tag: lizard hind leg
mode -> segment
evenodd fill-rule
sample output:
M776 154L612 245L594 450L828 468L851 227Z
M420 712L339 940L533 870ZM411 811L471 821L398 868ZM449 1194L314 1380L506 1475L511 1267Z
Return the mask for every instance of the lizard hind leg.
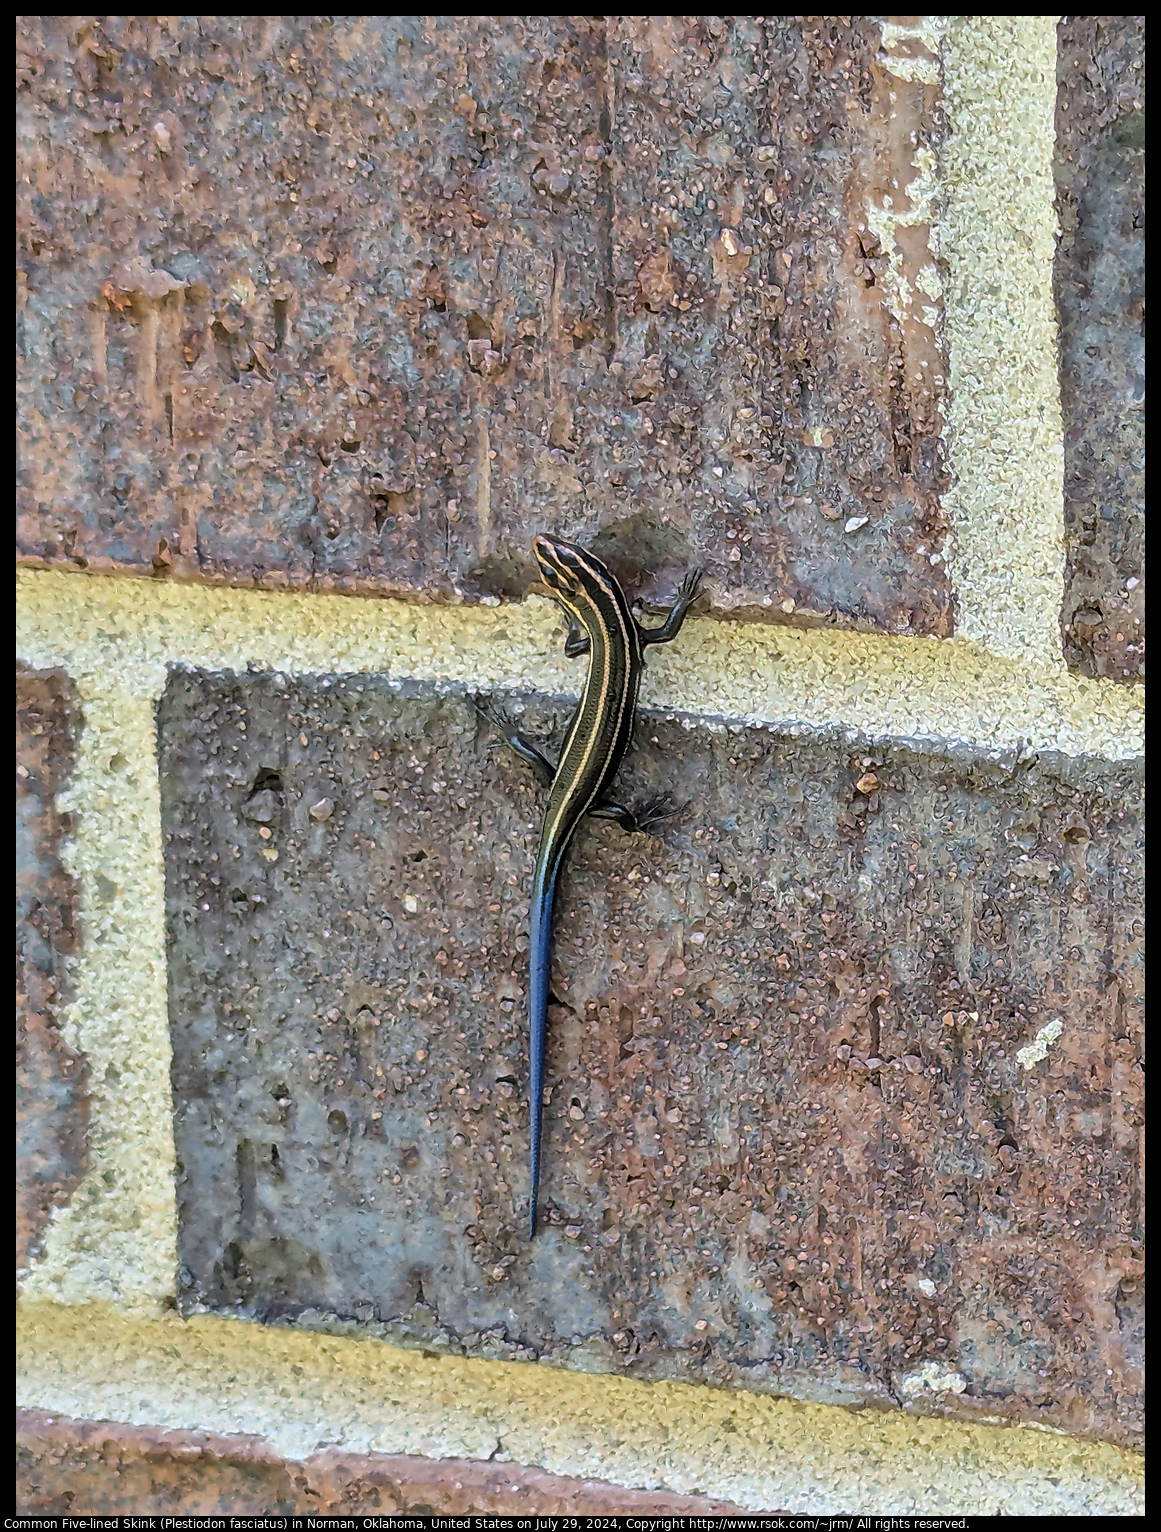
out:
M611 820L629 832L649 832L654 825L681 812L683 806L676 804L669 793L661 793L649 799L634 812L621 805L602 801L589 810L590 817Z

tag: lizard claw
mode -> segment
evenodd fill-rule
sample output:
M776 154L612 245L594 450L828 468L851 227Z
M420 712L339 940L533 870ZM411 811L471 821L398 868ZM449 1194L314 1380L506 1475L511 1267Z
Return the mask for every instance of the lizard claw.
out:
M688 571L683 578L677 594L677 602L688 605L695 600L700 591L705 572L699 568L695 568Z
M473 697L470 700L479 720L489 732L492 737L485 740L483 748L490 753L506 742L512 731L512 725L490 705Z
M505 736L513 727L510 720L504 712L489 701L482 701L474 695L470 700L479 718L492 729Z
M652 826L681 812L688 805L678 805L668 792L663 792L647 800L634 816L639 830L649 832Z

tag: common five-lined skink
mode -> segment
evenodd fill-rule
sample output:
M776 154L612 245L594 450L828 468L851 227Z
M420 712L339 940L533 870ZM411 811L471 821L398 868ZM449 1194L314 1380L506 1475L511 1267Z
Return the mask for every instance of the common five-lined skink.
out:
M604 796L630 744L646 646L675 639L700 588L701 571L688 573L663 624L650 630L636 623L622 588L606 566L592 554L571 543L541 535L532 542L545 586L572 618L564 649L569 656L589 654L588 678L555 767L501 715L486 711L485 717L550 788L533 873L530 915L530 985L529 989L531 1177L528 1235L536 1233L546 1024L550 973L554 895L564 853L583 815L614 820L629 830L641 830L672 812L667 795L651 801L635 814Z

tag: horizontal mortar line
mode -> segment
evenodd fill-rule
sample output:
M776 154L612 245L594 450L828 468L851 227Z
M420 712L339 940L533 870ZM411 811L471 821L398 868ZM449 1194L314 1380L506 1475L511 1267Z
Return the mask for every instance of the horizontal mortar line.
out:
M18 654L28 663L106 684L120 675L129 689L161 692L167 666L184 664L211 670L268 670L294 674L361 674L576 695L584 671L562 657L559 613L541 596L503 607L418 604L397 599L179 584L59 571L17 571ZM1125 760L1143 753L1143 698L1138 689L1069 675L1063 665L1024 663L965 642L692 618L677 643L653 657L641 700L647 705L736 722L842 730L870 738L965 744L1002 752L1022 748Z
M186 1319L156 1307L129 1312L103 1303L78 1306L26 1301L18 1305L18 1406L80 1419L264 1437L284 1458L302 1460L326 1444L352 1451L488 1461L501 1445L514 1463L634 1487L696 1493L769 1509L816 1510L821 1496L836 1510L927 1510L979 1505L999 1484L1009 1509L1063 1513L1138 1509L1142 1456L1112 1444L991 1420L964 1421L893 1410L858 1410L775 1395L459 1356L438 1357L378 1340L205 1314ZM940 1505L931 1505L932 1474L941 1474Z

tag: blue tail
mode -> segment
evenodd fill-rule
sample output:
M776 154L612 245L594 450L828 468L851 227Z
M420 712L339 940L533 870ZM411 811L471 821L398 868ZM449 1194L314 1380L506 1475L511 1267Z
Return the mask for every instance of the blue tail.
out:
M529 1109L531 1161L530 1176L529 1238L536 1234L540 1159L545 1040L552 947L552 926L554 898L560 861L558 856L551 865L535 868L530 913L530 975L529 998L530 1058Z

